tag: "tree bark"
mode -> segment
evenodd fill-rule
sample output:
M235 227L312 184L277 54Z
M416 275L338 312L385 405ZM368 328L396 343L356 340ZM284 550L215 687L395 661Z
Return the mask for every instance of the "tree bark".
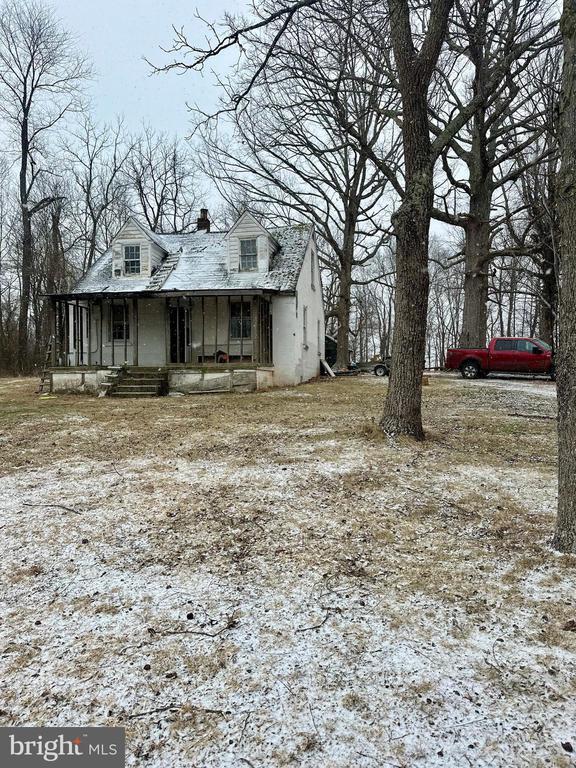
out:
M554 251L545 244L543 248L541 287L542 295L539 301L538 310L538 337L554 347L555 343L554 333L557 308L558 296L557 277L556 273Z
M429 282L428 267L428 245L430 218L432 206L432 174L423 170L420 184L413 183L410 197L406 196L400 208L394 217L394 228L397 243L396 254L397 265L396 282L395 319L392 347L392 363L388 390L384 412L380 424L385 433L409 435L420 441L424 439L421 411L422 379L425 360L426 326Z
M491 227L490 222L491 194L487 183L481 184L471 199L469 218L465 227L465 270L463 320L459 343L461 347L470 348L486 347L487 338L487 311L489 276Z
M417 54L412 37L410 9L407 0L388 0L392 46L397 67L403 117L402 139L404 152L404 195L401 206L392 218L396 241L396 294L391 373L384 411L379 425L388 434L404 434L419 440L424 440L421 409L422 381L425 359L429 282L428 261L429 231L433 205L433 173L436 157L432 150L428 112L428 90L447 32L449 15L454 0L436 0L432 3L426 36Z
M559 551L576 553L576 0L565 0L561 24L564 46L564 62L562 92L560 107L560 145L561 165L558 180L558 209L560 229L561 260L563 277L560 295L559 319L558 394L558 430L559 446L558 469L558 513L553 545Z
M418 440L424 439L421 410L422 378L425 360L426 327L429 283L428 262L429 231L433 202L433 180L426 97L419 85L414 88L409 86L403 94L404 125L403 140L405 159L405 193L403 201L392 221L396 238L396 283L395 318L392 347L392 363L387 396L380 425L385 433L409 435Z
M30 148L29 141L28 115L24 114L22 120L20 132L20 149L21 153L19 175L19 198L21 210L22 232L20 301L19 309L17 363L19 372L25 372L29 362L29 319L33 257L32 216L29 209L28 169Z
M32 218L25 203L21 205L22 219L22 247L21 270L21 287L18 328L18 349L17 356L19 373L27 372L29 365L29 318L31 291L31 284L33 260Z
M354 244L357 222L352 210L354 206L349 203L344 229L342 250L340 254L338 300L336 310L338 320L336 369L347 369L349 362L349 344L351 296L353 278L352 274L354 259Z
M465 228L465 266L464 299L462 328L459 342L461 347L474 348L486 347L487 338L487 309L490 259L491 223L491 206L493 190L491 165L488 153L488 139L486 125L486 111L483 106L474 115L472 125L472 138L470 152L468 156L470 197L469 209ZM482 49L476 51L473 57L475 65L474 91L475 95L483 93L486 87L485 81L487 76L484 61L484 53ZM485 30L485 18L479 29Z

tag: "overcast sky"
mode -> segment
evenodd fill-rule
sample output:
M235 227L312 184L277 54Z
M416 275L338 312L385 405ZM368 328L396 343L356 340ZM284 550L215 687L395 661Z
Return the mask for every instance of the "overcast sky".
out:
M184 27L190 39L201 44L207 32L205 25L194 17L195 9L207 20L221 20L224 11L236 13L246 8L244 0L197 0L191 3L186 0L52 0L52 5L66 28L76 36L80 48L88 53L94 63L95 79L92 88L94 114L99 120L112 121L117 114L124 114L127 124L133 123L136 129L143 119L157 128L184 135L189 130L189 117L185 102L198 102L209 109L215 100L211 75L193 73L150 76L150 69L143 59L144 55L155 62L164 62L168 59L159 49L160 45L168 46L172 38L171 26ZM220 70L225 70L225 61L218 65Z

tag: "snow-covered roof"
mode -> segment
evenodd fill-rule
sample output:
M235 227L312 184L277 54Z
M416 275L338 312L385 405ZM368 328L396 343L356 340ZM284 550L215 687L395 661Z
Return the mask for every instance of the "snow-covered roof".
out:
M94 264L84 277L80 279L73 290L72 294L192 291L220 291L257 290L280 292L294 292L313 229L311 225L303 224L271 229L267 232L280 246L271 255L269 272L236 272L228 270L228 233L199 231L189 234L166 234L148 233L151 239L165 251L166 256L151 276L129 276L113 277L112 248L108 249Z

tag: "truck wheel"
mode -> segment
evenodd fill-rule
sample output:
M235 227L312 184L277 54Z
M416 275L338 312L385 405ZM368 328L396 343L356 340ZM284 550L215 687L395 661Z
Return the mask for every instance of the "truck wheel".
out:
M462 378L469 379L475 379L480 377L481 370L478 364L474 361L467 361L462 364L461 369L461 374Z
M388 372L386 366L382 365L376 365L374 369L374 374L379 377L387 376Z

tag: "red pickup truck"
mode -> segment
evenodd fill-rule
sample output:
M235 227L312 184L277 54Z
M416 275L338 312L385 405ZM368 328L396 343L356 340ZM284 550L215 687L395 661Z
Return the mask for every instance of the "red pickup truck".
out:
M555 380L555 369L552 348L546 342L533 338L520 338L501 337L492 339L487 348L471 349L448 349L444 368L459 370L463 378L472 379L483 377L492 372L533 374L534 375L547 375Z

